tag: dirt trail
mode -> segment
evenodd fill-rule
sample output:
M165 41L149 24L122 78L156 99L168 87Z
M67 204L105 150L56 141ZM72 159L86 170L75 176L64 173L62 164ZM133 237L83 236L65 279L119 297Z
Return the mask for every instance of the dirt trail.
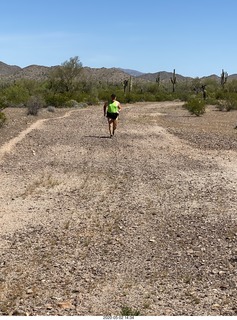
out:
M236 315L236 286L232 284L237 280L235 271L236 241L236 195L237 163L236 150L205 150L192 142L194 131L189 130L185 140L179 138L180 127L175 135L170 133L180 120L196 124L194 117L186 118L180 102L129 105L124 107L120 117L118 131L113 139L108 138L107 122L102 113L102 108L92 107L67 113L61 117L39 120L0 148L1 171L0 212L1 237L0 264L2 275L0 283L0 315L13 313L35 315L100 315L121 314L124 307L139 311L141 315ZM211 141L211 135L206 138Z
M47 119L42 119L38 120L31 125L26 129L21 132L15 137L11 139L11 140L7 142L1 147L0 148L0 162L6 153L10 153L15 146L23 139L24 139L26 135L30 133L31 131L36 129L40 129L44 123L45 122L69 117L73 111L69 111L63 116Z

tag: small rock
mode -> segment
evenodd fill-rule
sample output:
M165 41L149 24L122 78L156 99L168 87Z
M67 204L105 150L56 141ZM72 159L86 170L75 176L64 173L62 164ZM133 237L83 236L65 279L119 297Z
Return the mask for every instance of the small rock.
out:
M213 274L218 274L219 273L217 269L214 269L210 272Z
M219 275L223 275L227 272L223 271L219 271L219 273L218 271Z
M28 294L33 294L33 290L31 289L29 289L25 292Z
M76 307L69 301L65 301L63 302L58 302L58 306L63 309L73 309Z
M46 304L45 306L47 310L52 310L53 308L54 307L50 304Z

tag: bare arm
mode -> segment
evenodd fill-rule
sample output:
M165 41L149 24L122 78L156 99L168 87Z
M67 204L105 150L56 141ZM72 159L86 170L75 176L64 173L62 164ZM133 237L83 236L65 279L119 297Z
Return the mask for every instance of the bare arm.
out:
M107 103L106 101L104 104L104 117L106 115Z
M119 111L122 109L121 104L119 102L118 107Z

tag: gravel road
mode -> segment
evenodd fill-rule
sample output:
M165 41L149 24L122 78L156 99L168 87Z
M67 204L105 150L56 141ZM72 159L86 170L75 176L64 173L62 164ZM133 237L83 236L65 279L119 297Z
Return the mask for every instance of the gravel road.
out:
M85 109L58 109L54 114L43 110L38 117L26 117L23 109L5 109L9 121L0 131L0 201L0 315L113 315L138 314L146 316L176 315L237 315L237 225L236 221L237 189L237 133L234 129L237 119L236 112L220 112L210 105L203 117L190 116L180 102L124 104L115 138L109 139L107 123L101 106L91 106Z

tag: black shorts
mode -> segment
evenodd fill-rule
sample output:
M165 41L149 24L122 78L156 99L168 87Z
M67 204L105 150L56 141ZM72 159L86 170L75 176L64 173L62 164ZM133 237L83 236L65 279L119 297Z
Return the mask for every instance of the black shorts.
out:
M119 115L119 113L111 113L107 112L107 118L111 119L116 120Z

